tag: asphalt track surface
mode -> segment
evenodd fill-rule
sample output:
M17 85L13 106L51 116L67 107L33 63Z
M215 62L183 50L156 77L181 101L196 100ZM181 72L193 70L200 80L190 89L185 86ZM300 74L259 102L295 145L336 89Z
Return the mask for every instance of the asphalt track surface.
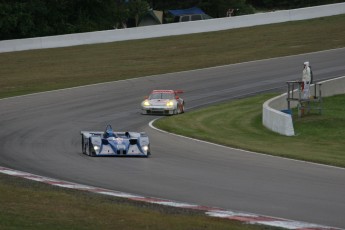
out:
M0 165L22 171L68 181L130 193L239 211L243 211L342 228L345 228L345 169L268 156L214 145L183 138L149 128L148 123L158 116L140 115L139 105L143 98L153 89L183 89L187 110L223 101L267 91L286 92L286 81L300 79L303 61L309 60L313 69L316 81L345 75L345 49L323 52L238 64L207 69L161 75L37 94L0 100ZM108 123L120 131L146 131L150 137L152 153L151 158L92 158L81 153L81 130L90 131L103 130ZM230 138L237 133L228 133Z

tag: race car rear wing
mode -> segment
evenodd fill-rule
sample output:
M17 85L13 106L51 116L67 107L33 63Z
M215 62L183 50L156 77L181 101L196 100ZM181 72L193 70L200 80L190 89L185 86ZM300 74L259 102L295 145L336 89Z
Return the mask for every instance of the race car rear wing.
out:
M129 138L149 137L148 136L145 132L113 132L118 136L123 137L125 136ZM105 133L101 131L81 131L81 135L87 138L93 136L101 136Z

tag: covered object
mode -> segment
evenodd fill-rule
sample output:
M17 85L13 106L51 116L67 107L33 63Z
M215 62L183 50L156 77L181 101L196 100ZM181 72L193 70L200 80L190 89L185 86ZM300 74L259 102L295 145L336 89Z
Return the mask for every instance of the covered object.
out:
M194 8L185 9L173 10L169 10L169 14L170 13L175 16L189 15L198 14L205 14L205 12L201 10L201 9L197 7L192 7Z
M150 10L149 10L146 15L142 18L138 26L147 26L161 24L163 23L163 13L162 11Z
M171 10L167 11L172 15L174 16L174 22L180 22L193 21L200 20L211 19L212 18L199 8L198 7L195 7L187 9Z

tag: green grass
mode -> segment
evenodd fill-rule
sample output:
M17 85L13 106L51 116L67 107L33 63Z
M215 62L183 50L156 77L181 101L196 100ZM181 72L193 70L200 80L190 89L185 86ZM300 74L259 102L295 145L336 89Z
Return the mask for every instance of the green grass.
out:
M123 230L138 229L143 229L158 230L162 229L177 230L196 230L219 229L249 230L278 229L264 226L245 225L239 222L216 218L207 217L199 211L186 210L158 205L151 204L89 193L54 187L44 184L10 176L0 174L0 229L14 230L15 229L37 230L56 229L103 229L119 229Z
M224 31L150 39L129 41L51 49L5 53L0 53L0 98L13 96L36 92L82 85L151 75L223 65L248 61L303 53L345 47L345 15L336 16L309 20L237 29Z
M248 98L236 100L226 103L190 112L177 116L157 120L154 125L162 129L172 132L224 145L272 155L314 162L336 166L345 167L345 153L344 155L345 143L343 140L345 133L345 110L343 106L345 103L345 95L341 95L323 98L323 110L321 116L318 111L312 111L301 118L297 118L297 111L293 112L294 127L296 135L291 137L280 135L265 128L262 124L262 103L276 95L268 94Z
M345 47L345 14L332 17L216 32L160 38L61 48L7 53L0 53L0 98L83 85L186 70L216 66L323 50ZM264 226L244 225L226 220L205 217L199 213L106 197L57 188L0 174L0 229L272 229ZM306 121L296 125L297 137L283 137L262 128L260 115L261 109L255 107L271 96L268 95L231 102L238 108L229 113L224 113L223 117L230 118L223 123L216 119L219 115L212 108L206 109L210 114L199 114L195 111L169 119L169 123L190 116L194 120L190 127L181 127L182 132L191 135L195 134L194 128L200 130L200 138L207 138L209 130L204 122L213 124L217 129L221 128L230 135L233 146L241 147L243 140L236 135L248 138L247 147L252 150L264 140L270 139L270 145L278 146L289 141L296 150L296 157L307 159L312 155L315 147L310 144L322 135L315 136L317 131L307 134L303 125L309 125ZM328 163L343 166L343 157L333 153L334 150L345 149L337 143L342 141L343 133L339 133L330 142L323 138L319 143L326 151L318 151L319 159L331 158ZM335 126L334 131L342 124L341 117L316 122L320 124L331 121L331 125L323 124L327 127ZM249 118L243 119L242 109L249 112ZM321 119L321 117L311 117L311 121ZM289 155L285 150L279 154L285 156ZM222 104L225 110L229 109L227 104ZM328 155L331 146L333 155ZM266 147L264 153L272 150ZM303 139L305 142L292 142ZM248 106L252 102L256 106Z

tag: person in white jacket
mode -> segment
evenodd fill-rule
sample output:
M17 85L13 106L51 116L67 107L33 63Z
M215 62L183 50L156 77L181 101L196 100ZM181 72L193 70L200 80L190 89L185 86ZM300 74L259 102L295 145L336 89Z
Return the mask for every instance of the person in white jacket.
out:
M311 70L309 66L309 62L307 61L308 62L304 62L304 66L302 74L302 82L303 80L302 91L303 95L302 96L303 99L308 99L310 96L310 89L309 91L311 80Z

